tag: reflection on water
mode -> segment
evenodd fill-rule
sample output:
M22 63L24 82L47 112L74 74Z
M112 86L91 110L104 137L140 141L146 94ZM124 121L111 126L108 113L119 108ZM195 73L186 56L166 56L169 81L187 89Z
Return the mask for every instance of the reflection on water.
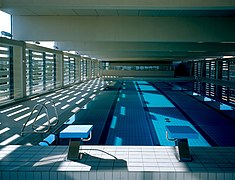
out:
M188 94L193 96L199 100L203 101L204 102L208 105L218 110L225 111L231 111L235 110L235 89L229 87L218 85L212 83L200 82L179 82L177 83L172 83L172 90L177 90L181 91L183 90Z

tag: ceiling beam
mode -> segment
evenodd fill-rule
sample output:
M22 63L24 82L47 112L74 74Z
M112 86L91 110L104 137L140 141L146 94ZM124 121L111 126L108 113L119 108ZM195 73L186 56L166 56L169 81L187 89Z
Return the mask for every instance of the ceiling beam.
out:
M84 0L65 0L67 1L61 0L39 0L41 1L34 0L32 3L32 0L0 0L0 8L10 9L13 8L31 8L35 7L40 8L49 8L53 7L53 9L110 9L147 9L145 10L154 9L202 9L206 10L217 9L234 9L235 3L233 0L225 0L221 1L215 0L185 0L146 0L142 1L136 0L111 0L113 1L107 0L88 0L90 1Z

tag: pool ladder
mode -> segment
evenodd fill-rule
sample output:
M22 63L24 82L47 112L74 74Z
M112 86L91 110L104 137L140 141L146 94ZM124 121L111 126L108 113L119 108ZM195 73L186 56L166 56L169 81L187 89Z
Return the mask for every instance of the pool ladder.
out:
M41 104L36 104L30 114L26 122L25 124L24 122L21 132L21 136L28 133L29 134L34 134L32 133L40 134L47 133L51 128L52 127L57 125L59 121L58 114L56 109L55 104L53 100L48 100ZM37 122L40 118L39 117L40 114L43 109L44 109L46 113L46 117L47 119L46 123L45 123L41 125L37 124ZM52 107L54 107L54 111L56 116L51 119L49 118L48 109L48 105L47 107L48 102L51 103L52 103ZM33 121L32 124L32 130L30 131L25 131L25 128L29 122L29 121ZM40 108L39 109L35 118L31 120L30 120L32 116L34 113L38 108Z

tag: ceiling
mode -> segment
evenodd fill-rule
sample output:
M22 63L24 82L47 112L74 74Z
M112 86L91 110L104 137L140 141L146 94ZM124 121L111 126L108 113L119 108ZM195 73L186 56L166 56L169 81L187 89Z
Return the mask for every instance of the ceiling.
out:
M177 28L177 22L180 26L186 18L195 18L195 24L185 22L185 29L189 23L189 32L193 27L198 28L197 34L204 34L200 40L200 37L190 38L177 38L177 33L171 36L172 28L168 33L170 38L155 38L151 39L146 35L140 34L141 38L126 38L120 39L111 38L108 40L99 40L106 37L100 33L103 29L98 26L91 34L95 33L101 38L80 38L76 37L73 41L65 36L62 40L59 36L53 36L53 39L61 50L65 50L76 51L80 54L107 61L137 61L178 60L182 60L201 59L209 57L235 56L235 42L234 37L228 38L224 35L230 35L234 29L235 11L235 1L229 0L225 0L222 2L214 0L199 0L196 2L192 0L162 1L164 0L150 0L142 1L130 0L127 2L123 0L116 0L110 1L106 0L94 1L96 0L85 1L67 0L69 1L55 0L44 0L38 1L20 0L0 0L0 9L8 13L13 15L13 27L17 20L25 23L24 19L35 17L39 18L44 16L58 19L66 17L66 20L74 18L79 18L78 22L85 20L89 17L95 22L97 19L105 25L108 24L107 29L107 36L111 36L110 33L117 30L109 26L110 22L106 24L106 18L113 18L114 26L116 21L124 19L133 18L136 25L140 21L140 26L143 19L154 21L169 20L166 18L176 18L176 30ZM217 29L220 25L222 20L226 21L226 28L222 28L223 32L220 32L220 38L211 36L217 36L219 32L209 34L212 29L205 27L204 31L208 31L208 38L206 37L202 26L199 30L197 21L206 19L205 22L216 21L218 17L224 19L219 19ZM18 33L19 28L15 33L19 40L47 40L45 39L37 39L37 37ZM123 28L116 33L120 36L120 31L133 31L133 34L137 33L138 29L135 31L127 22L123 22ZM148 29L153 27L145 26L144 28ZM73 30L74 36L82 34L77 34ZM86 26L85 22L82 26ZM66 22L61 21L62 24ZM229 25L231 23L231 30ZM146 32L151 32L151 28L150 30ZM169 22L163 22L166 24Z
M65 16L63 15L70 16L135 16L160 17L169 16L180 17L188 16L195 17L228 17L235 16L235 10L189 10L185 9L175 10L144 10L122 9L64 9L42 8L38 8L32 7L34 8L4 8L3 10L8 13L13 15L28 16Z

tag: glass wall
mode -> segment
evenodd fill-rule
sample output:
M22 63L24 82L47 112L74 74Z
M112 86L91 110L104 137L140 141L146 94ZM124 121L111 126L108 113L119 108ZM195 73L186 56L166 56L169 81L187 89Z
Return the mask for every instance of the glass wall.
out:
M211 79L216 79L234 81L235 79L235 58L232 58L228 59L220 59L208 60L194 61L194 76L199 77L203 77ZM200 71L202 70L203 72Z
M12 82L13 77L12 59L12 47L8 46L5 46L0 44L0 103L11 98L13 98L13 80Z
M202 81L200 82L198 81L194 82L194 91L207 96L216 98L230 104L235 104L235 90L234 86L235 82L235 58L222 58L220 59L204 60L198 61L194 61L194 68L193 72L195 77L200 77Z
M81 71L80 69L81 75L81 81L86 81L87 79L87 60L84 58L82 58L81 61Z
M52 53L48 52L42 52L31 49L26 49L26 95L30 95L38 93L52 89L54 89L56 85L56 55Z
M69 55L64 55L64 85L68 85L74 83L75 81L75 58L73 57L67 56Z
M24 98L33 95L46 93L46 92L69 85L80 82L80 80L85 81L93 77L97 77L101 72L96 71L96 60L87 59L83 59L78 55L67 53L61 51L38 46L33 44L29 44L21 41L12 40L5 38L0 37L0 98L0 104L7 103L13 100ZM87 72L87 61L91 62L90 63L89 78Z

